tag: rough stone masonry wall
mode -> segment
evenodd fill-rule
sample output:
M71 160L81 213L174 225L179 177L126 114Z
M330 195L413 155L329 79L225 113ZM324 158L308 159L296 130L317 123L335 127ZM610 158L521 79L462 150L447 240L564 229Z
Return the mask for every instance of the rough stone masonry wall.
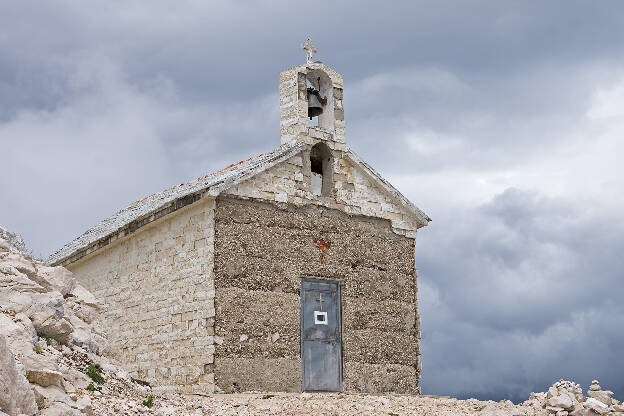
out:
M210 393L214 391L213 375L214 305L213 251L214 247L214 198L205 198L166 216L140 229L128 236L68 266L85 286L106 304L104 322L115 355L125 363L133 376L151 383L162 390Z
M226 392L250 390L301 391L301 381L299 300L300 278L307 275L339 281L342 287L343 329L344 391L374 392L389 391L407 393L418 393L419 369L419 337L416 292L416 271L414 265L414 240L394 233L388 221L347 214L337 210L311 205L301 207L228 197L219 197L216 204L215 223L215 384ZM319 250L313 241L321 237L333 244L325 251L325 264L320 264Z

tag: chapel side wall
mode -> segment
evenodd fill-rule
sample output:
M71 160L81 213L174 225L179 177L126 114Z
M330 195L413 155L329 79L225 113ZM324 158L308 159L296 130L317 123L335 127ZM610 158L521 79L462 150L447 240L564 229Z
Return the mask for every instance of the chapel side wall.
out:
M337 210L313 205L298 206L219 196L216 203L215 222L215 384L225 392L252 390L277 391L301 391L299 296L301 277L318 277L339 281L342 287L343 329L343 390L350 392L383 392L418 393L419 372L418 319L416 299L416 271L414 265L414 239L394 233L389 221L347 214ZM319 251L314 242L318 237L333 243L325 253L324 264L320 263Z
M214 391L213 361L214 357L214 277L213 273L214 253L214 198L205 198L141 228L128 236L68 266L80 282L105 303L103 322L114 355L124 363L133 377L147 381L161 390L210 393Z

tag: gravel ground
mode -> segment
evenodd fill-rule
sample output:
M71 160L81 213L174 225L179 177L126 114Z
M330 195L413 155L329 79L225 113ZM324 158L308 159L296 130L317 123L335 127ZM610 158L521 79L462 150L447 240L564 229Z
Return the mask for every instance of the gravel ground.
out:
M510 401L496 402L489 401L485 402L474 399L462 400L440 397L420 396L347 394L325 393L261 393L217 394L208 396L186 395L155 396L151 410L140 403L150 394L147 388L140 393L135 395L136 400L129 400L127 396L101 395L92 395L93 414L100 415L119 414L128 415L143 414L166 415L342 415L509 415L534 415L533 409L522 406L515 406Z
M62 367L83 371L89 363L97 363L102 372L103 381L90 383L95 390L87 388L86 383L70 393L68 400L72 400L76 403L87 403L84 413L96 416L115 415L138 415L149 414L166 416L179 415L397 415L473 415L486 416L520 415L535 416L535 409L529 406L516 405L507 400L499 402L481 401L475 399L459 400L443 396L416 396L393 394L295 393L273 392L253 392L229 394L198 395L161 393L151 388L148 384L131 378L127 373L104 358L82 352L78 349L61 348L59 363ZM152 397L152 407L143 403ZM66 413L52 412L45 415L57 415Z

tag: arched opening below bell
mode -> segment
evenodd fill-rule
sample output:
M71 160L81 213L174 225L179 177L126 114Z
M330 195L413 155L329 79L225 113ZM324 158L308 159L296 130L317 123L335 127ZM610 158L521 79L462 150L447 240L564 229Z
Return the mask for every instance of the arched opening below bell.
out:
M317 196L331 196L333 189L333 180L332 155L331 151L325 143L318 143L310 149L310 186L313 194Z

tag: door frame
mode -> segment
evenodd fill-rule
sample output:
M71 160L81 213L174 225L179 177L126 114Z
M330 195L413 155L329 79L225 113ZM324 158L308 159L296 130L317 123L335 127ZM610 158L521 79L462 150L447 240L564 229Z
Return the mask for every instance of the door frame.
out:
M343 369L344 365L343 358L342 325L342 303L341 282L338 280L326 279L316 276L300 276L300 289L299 293L300 299L300 349L301 371L301 391L304 392L304 377L305 367L303 353L304 350L303 345L304 340L303 337L303 316L302 312L304 308L303 283L304 280L309 281L314 281L324 283L332 283L336 284L337 290L337 313L339 321L337 326L338 328L338 337L340 358L339 377L339 392L343 392ZM324 390L312 390L312 392L321 392Z

